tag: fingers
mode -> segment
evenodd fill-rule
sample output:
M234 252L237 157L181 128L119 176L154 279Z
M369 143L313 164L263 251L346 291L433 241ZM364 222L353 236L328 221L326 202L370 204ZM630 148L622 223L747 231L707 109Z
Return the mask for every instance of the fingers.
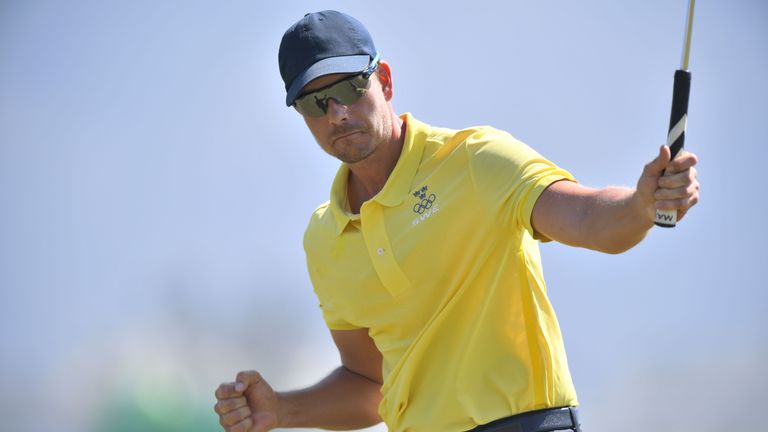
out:
M225 383L220 385L216 392L216 396L219 400L214 407L214 411L220 416L220 423L227 432L248 432L252 427L251 411L247 404L247 399L239 393L234 390L234 383Z
M220 423L227 432L257 432L270 430L269 424L263 421L262 414L253 415L251 409L243 401L243 406L238 399L246 400L243 398L218 402L215 407L216 412L220 414Z
M254 415L245 407L221 417L220 423L227 432L267 432L273 429L276 424L276 417L271 413L259 413ZM247 415L245 413L247 409Z
M689 195L685 195L683 198L672 199L656 200L655 207L659 210L676 210L687 211L689 208L698 203L699 199L698 192Z
M237 391L235 387L235 383L222 383L217 389L215 393L216 399L221 400L235 398L243 396L242 391Z
M215 395L218 401L214 406L214 411L219 415L221 424L227 432L250 432L253 426L253 422L251 418L251 411L247 404L247 400L240 391L235 390L235 383L223 383L216 390Z
M274 392L257 371L245 371L237 374L235 382L223 383L217 388L215 395L218 400L214 407L215 412L219 415L221 424L227 432L265 432L273 429L278 423L274 405L276 402Z
M232 383L224 383L219 386L216 391L216 395L217 399L227 399L242 396L244 391L249 387L254 385L262 381L261 375L255 371L242 371L237 374L236 381Z
M687 170L693 167L698 163L698 159L696 155L692 153L682 150L668 165L665 171L667 175L673 174Z
M229 427L241 422L247 418L251 417L251 411L249 407L245 406L236 409L220 416L220 424L225 427Z
M638 182L638 191L645 197L648 204L659 210L677 210L678 220L682 218L690 208L699 202L699 184L697 178L697 171L695 167L698 162L696 155L683 150L672 160L669 147L662 145L656 158L645 166L643 174Z
M698 203L700 190L695 167L691 166L681 172L661 177L658 181L659 188L654 192L655 207L660 210L678 210L678 219L681 219L690 208ZM695 156L691 158L686 159L678 168L684 167L691 163L696 164Z
M644 177L657 177L662 174L669 164L671 157L669 146L664 145L659 148L659 153L655 159L650 162L644 167L643 174Z
M643 174L646 177L657 177L663 174L669 175L685 171L693 167L698 163L698 159L695 154L683 150L673 159L671 159L671 153L669 147L665 145L660 147L659 153L656 158L647 164L644 169Z
M255 371L242 371L237 374L235 386L235 390L241 392L245 391L247 388L259 383L263 379L259 373Z
M660 189L669 189L685 187L693 184L697 184L697 179L696 181L697 173L695 167L691 167L683 171L672 174L668 174L659 178L657 184Z
M247 405L247 401L245 397L237 397L239 398L226 399L220 400L215 404L214 409L216 413L220 415L224 415L230 412L245 406Z

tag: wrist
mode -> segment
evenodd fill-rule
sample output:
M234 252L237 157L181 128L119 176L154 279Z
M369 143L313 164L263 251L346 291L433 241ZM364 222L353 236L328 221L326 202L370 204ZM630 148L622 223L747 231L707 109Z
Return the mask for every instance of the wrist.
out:
M632 211L636 215L638 215L639 219L643 221L649 230L653 226L656 212L654 196L647 197L636 188L635 188L630 198Z
M275 411L277 423L276 428L283 428L290 427L288 419L289 419L290 415L288 408L289 403L286 396L286 392L275 392L275 398L276 402Z
M275 412L277 416L277 428L286 428L307 427L305 418L301 415L307 412L300 409L297 399L301 394L301 390L295 390L293 391L275 392L276 402Z

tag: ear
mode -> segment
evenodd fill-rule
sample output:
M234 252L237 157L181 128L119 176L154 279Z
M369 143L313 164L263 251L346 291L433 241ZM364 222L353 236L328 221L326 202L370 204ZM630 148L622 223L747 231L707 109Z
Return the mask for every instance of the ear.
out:
M387 101L391 101L393 94L393 86L391 70L390 66L387 62L382 60L379 64L377 71L377 75L382 88L382 91Z

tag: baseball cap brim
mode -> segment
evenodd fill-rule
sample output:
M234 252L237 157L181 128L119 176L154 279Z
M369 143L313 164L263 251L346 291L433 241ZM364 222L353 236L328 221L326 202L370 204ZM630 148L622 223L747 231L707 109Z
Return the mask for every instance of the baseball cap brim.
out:
M371 60L370 55L365 55L343 56L326 58L315 63L302 73L296 77L287 91L286 100L286 105L290 107L305 85L315 79L325 75L341 73L354 73L363 71L369 64Z

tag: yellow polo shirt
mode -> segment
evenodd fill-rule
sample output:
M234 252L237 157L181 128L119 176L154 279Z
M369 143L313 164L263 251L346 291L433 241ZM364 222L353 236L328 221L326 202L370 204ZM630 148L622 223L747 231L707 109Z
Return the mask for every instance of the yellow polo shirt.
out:
M428 126L405 113L406 135L400 159L381 192L363 204L359 215L351 213L346 200L348 167L342 164L332 186L331 199L314 211L304 237L309 272L328 327L337 330L366 328L383 356L383 399L378 410L390 431L464 431L491 421L525 411L577 404L558 322L547 297L538 248L530 222L532 209L539 195L550 183L573 177L503 131L483 126L458 131Z

